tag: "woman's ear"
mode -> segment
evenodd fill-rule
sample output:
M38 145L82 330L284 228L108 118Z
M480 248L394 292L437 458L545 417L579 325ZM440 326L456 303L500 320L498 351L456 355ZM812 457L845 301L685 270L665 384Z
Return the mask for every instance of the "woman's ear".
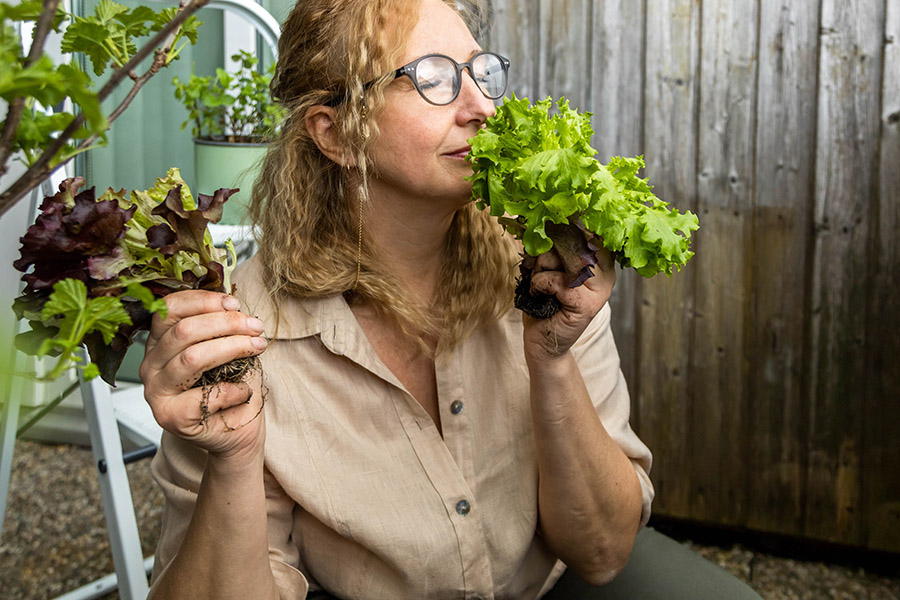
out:
M355 160L353 156L348 156L340 142L336 124L336 111L331 107L320 105L314 105L307 110L305 118L305 125L309 134L321 152L328 158L340 166L349 168L355 166Z

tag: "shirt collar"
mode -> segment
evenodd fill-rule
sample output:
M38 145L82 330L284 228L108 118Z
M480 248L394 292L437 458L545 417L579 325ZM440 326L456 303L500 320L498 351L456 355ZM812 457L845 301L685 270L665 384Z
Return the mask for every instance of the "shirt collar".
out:
M299 339L317 335L334 339L338 330L347 330L355 321L347 303L341 294L318 298L303 299L286 296L279 298L280 309L277 313L273 299L264 283L261 261L257 255L240 264L235 271L233 277L237 286L236 295L242 302L244 311L262 320L264 324L264 336L270 339L281 340Z
M327 349L337 355L344 356L401 389L405 389L399 380L383 363L365 337L364 333L343 296L338 294L320 298L300 299L288 296L279 297L280 308L276 325L276 315L273 299L263 282L263 271L258 257L254 256L240 265L235 271L233 278L238 286L236 296L242 301L242 311L261 319L264 324L264 336L271 340L296 340L316 336Z

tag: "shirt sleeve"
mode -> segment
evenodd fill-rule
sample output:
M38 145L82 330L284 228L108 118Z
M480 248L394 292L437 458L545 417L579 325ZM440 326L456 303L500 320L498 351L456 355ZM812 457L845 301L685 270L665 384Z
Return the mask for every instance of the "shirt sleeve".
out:
M165 431L159 450L151 463L151 473L162 490L165 500L160 537L156 550L151 582L155 582L170 564L177 553L186 534L192 516L207 458L206 452ZM298 568L299 554L291 539L293 500L285 493L266 469L265 482L270 565L282 599L303 600L308 592L308 582Z
M630 427L629 423L631 404L626 382L620 367L620 362L611 327L611 312L608 302L595 317L572 349L595 408L608 434L615 440L632 462L641 485L642 495L642 505L641 528L649 521L654 491L649 475L652 461L651 452Z

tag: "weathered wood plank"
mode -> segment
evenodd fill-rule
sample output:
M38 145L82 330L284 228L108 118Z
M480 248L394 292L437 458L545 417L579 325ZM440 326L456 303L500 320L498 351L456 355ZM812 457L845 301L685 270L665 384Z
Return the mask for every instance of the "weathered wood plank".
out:
M494 25L498 23L493 14L493 8L490 0L461 0L456 3L456 7L460 15L468 26L473 36L476 40L483 48L497 51L493 44Z
M810 537L853 544L862 542L860 512L862 428L866 383L865 351L868 264L871 258L868 248L878 191L879 94L881 87L882 33L884 29L884 3L855 0L824 0L821 19L814 254L812 288L808 491L805 530Z
M643 3L630 0L610 0L593 4L592 46L587 50L593 57L591 64L590 110L594 113L592 120L594 130L593 145L598 151L597 158L605 163L611 156L635 156L643 153L641 141L643 102ZM622 368L630 389L634 392L638 383L635 368L635 354L636 318L635 303L639 288L638 277L631 269L619 272L610 303L613 311L613 330L621 358ZM637 429L639 425L636 414L632 424Z
M510 59L510 83L507 95L514 93L519 97L528 97L533 99L537 89L539 56L540 23L539 19L540 9L538 0L492 0L491 11L494 21L490 31L491 48Z
M756 200L753 215L754 240L752 304L753 325L748 332L750 371L747 399L751 411L747 466L753 491L748 500L746 524L753 529L799 535L802 531L805 502L805 444L804 359L807 264L813 201L812 175L815 163L818 21L820 0L761 0L760 63L758 91L756 171Z
M690 263L685 270L670 278L662 276L643 282L638 329L639 350L638 367L642 377L634 398L641 436L656 454L652 476L657 489L656 512L673 516L689 516L689 484L692 473L689 462L689 443L693 434L688 430L691 396L688 384L688 363L693 305L691 282L696 269ZM696 147L699 62L699 3L693 0L646 0L646 60L643 146L646 152L647 176L656 184L656 194L683 209L694 208L696 196Z
M874 240L870 277L870 302L867 338L868 393L864 429L864 451L863 489L865 520L867 527L866 546L900 553L900 446L897 429L900 418L900 369L896 365L900 352L900 240L897 235L900 230L900 1L891 0L887 2L881 115L879 204L871 234Z
M533 101L542 99L549 95L556 99L565 96L573 108L585 111L589 104L591 61L591 53L586 51L591 45L591 24L592 0L540 0L540 46L536 89Z
M746 500L748 471L743 467L746 448L745 329L749 321L748 292L752 285L752 232L750 228L753 202L755 90L756 79L757 3L726 0L707 0L703 3L698 162L697 209L706 235L698 236L693 262L695 318L689 377L696 383L692 394L693 410L690 422L693 441L691 459L692 470L691 515L698 520L740 524Z
M642 153L641 140L643 109L643 11L641 3L630 0L610 0L596 3L593 11L592 42L589 52L593 57L591 64L590 110L594 113L592 120L595 133L592 144L598 150L598 158L604 162L613 156L632 156Z

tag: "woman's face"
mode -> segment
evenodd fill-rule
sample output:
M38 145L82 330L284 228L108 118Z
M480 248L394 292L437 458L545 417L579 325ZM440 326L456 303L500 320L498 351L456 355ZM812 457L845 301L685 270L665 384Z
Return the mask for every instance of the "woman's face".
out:
M465 159L469 149L468 139L474 136L494 110L494 102L483 95L466 70L461 77L461 88L458 96L450 105L436 106L428 103L419 94L409 77L400 77L390 84L385 91L385 107L377 119L380 131L371 153L375 168L370 183L372 198L377 201L390 195L403 203L428 201L435 208L433 201L443 202L448 210L454 211L470 200L471 184L463 179L472 173L471 166ZM458 62L466 62L481 49L458 14L440 0L422 0L418 22L410 37L398 67L427 54L440 53L451 57Z

